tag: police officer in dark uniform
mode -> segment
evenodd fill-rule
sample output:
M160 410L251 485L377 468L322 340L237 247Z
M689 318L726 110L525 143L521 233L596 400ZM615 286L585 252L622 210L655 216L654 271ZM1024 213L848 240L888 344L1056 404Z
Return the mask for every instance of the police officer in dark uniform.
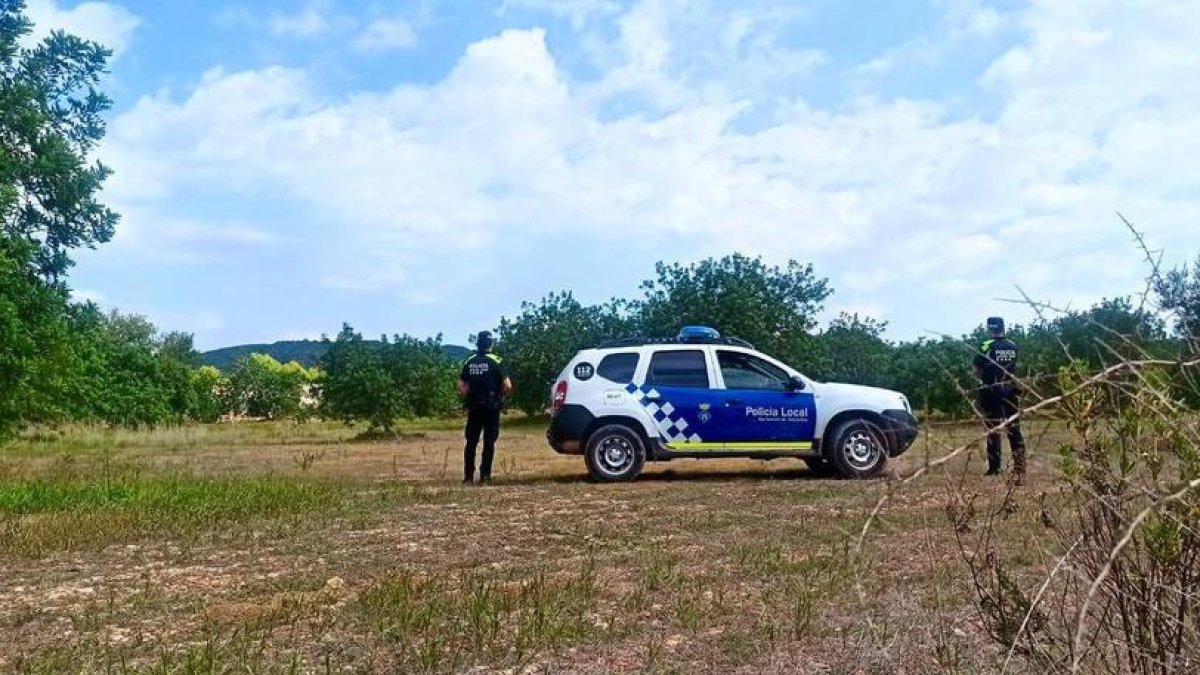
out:
M495 341L490 332L484 331L479 334L476 341L477 353L463 364L458 383L459 394L464 398L468 413L465 432L466 444L464 451L464 484L469 484L474 480L476 452L482 434L484 446L482 460L479 468L481 483L490 483L495 447L500 432L500 420L505 398L511 393L512 384L503 366L501 357L492 352Z
M1018 346L1006 337L1004 321L1001 317L991 317L986 321L989 337L982 345L973 362L975 376L981 380L980 405L988 431L987 444L988 469L986 475L993 476L1001 473L1001 436L996 427L1019 413L1019 394L1017 378ZM1025 472L1025 445L1018 419L1013 421L1006 429L1013 458L1014 473L1019 483Z

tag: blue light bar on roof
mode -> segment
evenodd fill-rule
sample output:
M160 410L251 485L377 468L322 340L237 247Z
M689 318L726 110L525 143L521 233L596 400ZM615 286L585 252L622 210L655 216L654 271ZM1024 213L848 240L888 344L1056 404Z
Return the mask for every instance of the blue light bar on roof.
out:
M686 342L710 340L715 340L720 339L721 335L716 329L705 326L686 326L681 329L678 338L681 341Z

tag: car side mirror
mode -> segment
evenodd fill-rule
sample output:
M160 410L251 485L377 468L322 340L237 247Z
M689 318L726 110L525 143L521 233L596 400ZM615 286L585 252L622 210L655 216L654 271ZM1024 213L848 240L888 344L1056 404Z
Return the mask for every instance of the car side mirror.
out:
M801 377L797 376L792 376L789 380L789 389L792 391L802 391L806 389L806 383Z

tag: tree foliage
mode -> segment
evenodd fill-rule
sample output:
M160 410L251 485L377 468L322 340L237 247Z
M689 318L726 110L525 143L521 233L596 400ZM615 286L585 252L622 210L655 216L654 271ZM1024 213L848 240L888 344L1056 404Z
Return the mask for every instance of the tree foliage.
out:
M28 262L31 255L30 247L12 240L0 238L0 438L11 434L24 423L49 420L58 416L70 348L67 330L65 293L60 287L44 283L34 275Z
M319 389L321 415L347 422L366 421L372 431L393 432L398 421L404 418L446 415L457 407L455 385L458 365L446 357L440 337L423 340L407 336L382 337L378 342L367 341L349 325L345 324L335 340L331 341L320 363Z
M1184 266L1168 272L1157 281L1156 289L1162 308L1171 313L1175 321L1174 327L1179 335L1191 341L1194 351L1200 336L1200 255L1192 266Z
M190 372L190 393L186 415L188 419L203 423L217 422L226 412L226 402L229 397L229 381L220 370L210 366L202 366Z
M303 400L309 388L318 378L316 371L307 369L295 362L282 364L270 356L259 354L252 354L237 363L233 371L229 374L227 390L227 409L235 413L255 418L274 419L293 419L301 417L304 412Z
M21 41L32 30L21 0L0 1L0 229L0 236L30 243L35 248L29 262L47 280L57 280L71 265L69 250L110 240L118 216L99 202L99 192L110 169L87 158L106 132L103 117L112 103L98 88L111 52L103 46L57 31L32 48L21 47Z
M513 405L529 414L541 413L548 406L550 383L578 350L594 346L606 340L639 332L639 321L630 315L624 303L613 302L606 305L584 306L570 293L552 293L537 303L523 303L521 313L513 319L503 318L497 331L500 341L499 351L504 356L509 375L517 385L512 398Z
M884 386L892 383L890 376L894 347L883 338L886 323L856 314L841 313L816 339L816 358L812 365L811 374L821 379L875 386Z
M111 104L97 89L109 53L97 45L58 31L34 47L21 46L32 29L22 0L0 0L0 392L0 437L30 422L52 421L67 415L69 352L67 324L67 293L59 278L70 265L69 249L98 244L111 238L117 217L97 199L108 169L87 159L104 132L102 116Z
M768 266L760 259L735 254L719 259L709 259L689 266L657 264L656 278L642 283L644 298L635 304L641 327L649 335L674 335L682 325L703 324L717 327L726 334L738 336L753 343L760 349L799 366L810 364L817 357L813 333L817 325L817 316L832 292L826 279L817 277L811 265L792 261L783 267Z
M192 398L192 363L197 356L190 346L191 337L178 334L160 337L155 326L145 317L102 312L91 303L72 307L70 320L71 338L70 365L66 388L64 415L66 419L126 425L146 425L185 420Z

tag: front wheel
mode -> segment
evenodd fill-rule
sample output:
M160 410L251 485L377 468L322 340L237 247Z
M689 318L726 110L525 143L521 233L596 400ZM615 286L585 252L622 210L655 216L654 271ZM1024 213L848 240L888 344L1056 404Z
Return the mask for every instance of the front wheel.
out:
M625 482L634 480L642 471L646 458L645 446L639 435L624 425L610 425L601 428L592 434L588 440L585 452L585 460L589 475L592 479L603 482Z
M886 466L888 457L884 436L878 426L867 420L859 418L846 421L837 427L831 437L834 443L827 455L840 474L847 478L856 479L872 478L880 474Z

